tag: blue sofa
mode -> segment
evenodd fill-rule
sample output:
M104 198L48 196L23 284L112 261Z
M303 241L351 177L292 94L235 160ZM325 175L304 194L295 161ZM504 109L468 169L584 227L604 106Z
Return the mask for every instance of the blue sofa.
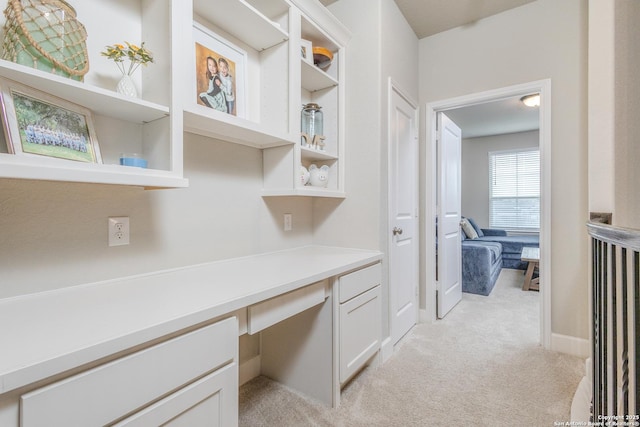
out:
M508 268L525 270L527 266L526 262L521 261L522 247L539 247L539 237L527 235L523 236L508 236L506 230L492 229L481 229L472 218L467 218L479 236L474 239L467 238L466 234L461 229L462 243L462 288L464 292L485 295L489 295L494 286L502 268Z

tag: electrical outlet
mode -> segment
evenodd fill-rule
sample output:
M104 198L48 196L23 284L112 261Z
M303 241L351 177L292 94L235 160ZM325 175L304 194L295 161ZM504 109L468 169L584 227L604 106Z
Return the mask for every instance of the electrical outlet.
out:
M130 242L130 232L129 217L109 217L108 222L108 238L109 246L113 246L128 245Z
M292 229L292 214L287 214L289 213L285 214L284 215L284 231L291 231Z

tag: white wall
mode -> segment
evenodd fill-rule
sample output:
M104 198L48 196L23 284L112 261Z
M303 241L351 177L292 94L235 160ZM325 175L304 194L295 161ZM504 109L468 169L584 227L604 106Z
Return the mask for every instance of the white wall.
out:
M581 338L588 338L587 265L588 261L585 223L587 219L587 123L586 119L587 59L587 0L540 0L483 20L420 40L420 100L421 104L543 79L551 78L552 127L551 173L553 193L551 197L551 301L552 333Z
M494 151L534 148L539 147L539 131L534 131L524 132L464 139L462 141L462 169L461 173L462 187L462 215L472 217L482 228L489 228L489 174L488 153Z
M640 152L640 147L637 143L637 136L640 132L640 122L636 119L640 113L640 83L637 78L637 70L640 65L640 53L637 48L637 41L640 37L640 29L637 24L640 19L640 3L632 0L621 0L613 2L605 0L589 0L589 208L591 212L613 212L613 224L625 227L640 229L640 218L637 214L640 208L640 190L637 184L640 179L640 173L636 165Z
M379 240L377 232L380 219L380 185L379 180L381 131L379 127L371 124L380 120L379 104L381 93L379 89L380 73L380 42L379 38L380 2L361 0L340 0L330 6L331 12L353 33L346 51L346 152L345 189L347 197L342 201L318 199L314 201L315 228L314 241L321 244L335 240L340 245L375 249L379 249Z
M417 48L418 40L394 2L390 0L341 0L328 7L353 33L347 51L347 68L346 111L347 121L346 186L347 198L340 203L319 199L314 202L315 242L336 241L348 246L380 249L382 243L379 233L381 222L386 229L386 221L379 215L386 215L387 119L387 83L389 76L411 96L417 99L418 77Z
M328 8L353 32L347 51L347 136L346 199L340 203L322 200L314 200L314 243L333 241L341 245L375 249L385 252L383 263L383 319L388 319L389 297L387 273L388 259L386 255L388 241L387 156L388 80L390 76L408 94L417 100L418 80L418 63L417 58L418 40L393 0L339 0ZM384 337L389 335L388 320L383 326Z
M312 218L311 201L300 198L263 199L260 195L262 184L262 154L259 150L185 134L185 176L190 179L190 187L185 189L147 191L137 188L114 186L0 179L0 298L53 289L111 278L308 244L312 242ZM107 247L107 220L108 216L129 216L131 224L131 242L129 246ZM294 231L282 232L282 215L286 212L293 213Z
M640 168L638 168L638 159L640 159L640 145L637 140L640 133L640 122L638 118L640 114L640 83L638 79L638 70L640 66L640 52L638 48L638 40L640 40L640 3L636 0L615 1L615 110L615 209L614 224L621 226L640 229L640 188L638 184L640 180Z

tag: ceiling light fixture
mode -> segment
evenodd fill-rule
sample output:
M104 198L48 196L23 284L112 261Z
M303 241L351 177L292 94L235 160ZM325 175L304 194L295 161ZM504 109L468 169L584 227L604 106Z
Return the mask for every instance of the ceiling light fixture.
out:
M540 105L540 95L541 94L537 93L535 94L527 95L522 97L520 100L528 107L539 107Z

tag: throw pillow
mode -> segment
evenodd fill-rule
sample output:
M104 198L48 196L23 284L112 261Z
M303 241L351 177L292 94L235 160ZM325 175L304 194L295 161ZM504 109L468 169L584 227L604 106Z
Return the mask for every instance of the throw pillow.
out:
M467 218L469 222L475 230L479 238L484 236L484 234L482 230L473 219L473 218L468 217L470 218Z
M461 226L467 238L472 239L477 239L478 235L474 228L469 222L467 218L463 218L460 223Z

